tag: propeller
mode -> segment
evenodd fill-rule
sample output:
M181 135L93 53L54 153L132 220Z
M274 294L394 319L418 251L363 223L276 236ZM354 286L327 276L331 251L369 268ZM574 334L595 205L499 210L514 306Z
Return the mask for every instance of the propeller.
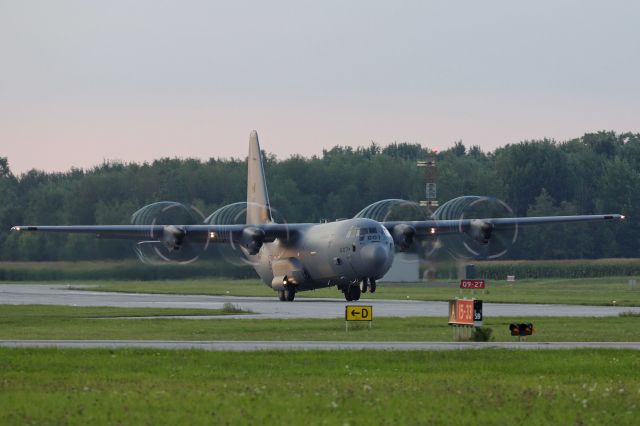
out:
M201 223L204 216L197 208L173 201L161 201L144 206L131 216L131 223L135 225L166 225L161 232L161 235L149 235L150 239L146 241L140 241L133 247L141 262L152 264L172 263L183 264L194 262L208 246L208 238L201 241L195 241L187 239L186 230L180 225L188 225Z
M460 220L459 234L445 235L440 236L444 246L453 257L460 259L495 259L506 254L516 241L518 236L518 229L517 225L507 229L496 230L490 222L481 218L491 218L514 217L513 211L505 202L494 197L480 196L463 196L451 200L443 204L433 215L433 219L440 220ZM463 219L471 219L469 229L463 229L462 224Z
M242 236L239 240L235 240L229 235L224 235L222 239L230 242L227 244L215 244L215 246L221 256L228 262L236 266L254 265L258 263L259 259L244 255L246 253L252 256L259 255L265 236L263 231L259 228L249 226L243 230ZM219 225L246 224L247 202L238 202L221 207L204 220L204 224ZM271 216L275 222L287 224L282 215L277 210L270 208ZM272 255L278 255L278 249L284 242L276 241L272 246ZM286 239L288 240L288 230Z

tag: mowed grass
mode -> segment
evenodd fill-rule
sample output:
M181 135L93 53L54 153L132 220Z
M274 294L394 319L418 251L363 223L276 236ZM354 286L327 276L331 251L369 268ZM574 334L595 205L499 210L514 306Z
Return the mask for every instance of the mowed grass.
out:
M477 290L473 294L471 290L460 291L458 282L418 283L379 283L376 294L366 293L362 295L361 301L381 299L437 300L442 301L461 296L473 296L488 302L511 303L540 303L598 305L640 306L640 284L634 289L630 289L628 283L629 277L606 277L602 278L558 279L537 279L519 280L514 283L488 280L486 291ZM190 280L135 282L97 282L90 285L72 284L72 288L80 288L103 291L178 294L224 295L239 296L265 296L276 297L276 292L257 280L199 279ZM335 287L331 287L312 291L300 292L295 297L343 298L342 293Z
M636 424L640 397L640 356L636 351L602 350L542 351L488 350L433 352L370 351L225 352L146 350L3 349L0 354L0 424L324 424L335 425L402 424Z
M453 341L453 331L444 317L376 318L370 330L365 324L355 324L346 332L344 319L226 319L222 317L214 319L168 319L162 318L134 319L138 316L211 314L209 310L142 309L116 308L93 308L39 305L25 306L0 305L0 339L54 339L155 340L261 340L354 341ZM536 342L559 341L638 341L640 336L638 332L639 316L630 316L591 318L537 317L517 318L486 318L483 325L492 329L496 341L514 341L507 326L512 322L532 322L536 328L536 333L528 339Z
M213 316L243 313L249 313L242 311L233 311L229 309L206 309L168 308L134 308L100 307L70 306L62 305L0 305L0 320L10 326L12 322L69 320L69 321L89 319L127 318L173 316L196 316L209 315Z

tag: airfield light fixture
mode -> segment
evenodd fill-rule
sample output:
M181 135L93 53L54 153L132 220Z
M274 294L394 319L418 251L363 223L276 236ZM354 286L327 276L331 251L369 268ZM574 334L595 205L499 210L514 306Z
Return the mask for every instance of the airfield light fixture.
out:
M532 335L535 331L535 326L531 323L512 323L509 325L509 329L512 336L518 336L523 337Z
M516 336L519 335L519 328L517 324L515 324L513 323L509 325L509 329L512 336Z

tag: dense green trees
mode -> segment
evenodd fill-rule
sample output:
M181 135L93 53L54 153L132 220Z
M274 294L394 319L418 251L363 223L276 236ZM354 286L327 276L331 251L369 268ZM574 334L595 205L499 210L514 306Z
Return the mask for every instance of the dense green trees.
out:
M610 256L635 257L640 255L640 222L633 217L640 208L640 134L599 132L561 143L550 140L528 141L505 146L487 154L477 147L466 148L461 141L450 149L438 154L438 194L441 202L462 195L490 195L504 199L518 215L580 214L611 212L628 214L631 219L621 224L598 224L562 225L521 229L519 240L507 256L517 258L565 258ZM242 160L211 159L205 162L192 159L163 159L143 164L106 163L87 171L75 169L65 173L45 173L33 170L20 176L11 173L7 159L0 156L0 260L39 260L121 258L132 256L131 243L123 241L100 241L84 236L9 234L10 226L16 224L127 224L134 211L146 204L162 200L171 200L193 205L206 216L219 207L245 199L246 167ZM421 199L424 195L423 169L416 168L415 162L429 153L418 144L394 143L385 147L374 144L366 148L335 147L316 157L306 158L295 155L283 161L267 154L265 166L272 204L287 221L316 222L320 220L351 217L368 204L387 198Z

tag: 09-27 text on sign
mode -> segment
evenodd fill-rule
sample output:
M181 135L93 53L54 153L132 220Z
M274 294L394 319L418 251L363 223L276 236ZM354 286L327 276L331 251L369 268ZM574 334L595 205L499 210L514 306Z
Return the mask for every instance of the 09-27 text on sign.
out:
M460 283L460 288L463 289L485 289L485 280L461 280Z

